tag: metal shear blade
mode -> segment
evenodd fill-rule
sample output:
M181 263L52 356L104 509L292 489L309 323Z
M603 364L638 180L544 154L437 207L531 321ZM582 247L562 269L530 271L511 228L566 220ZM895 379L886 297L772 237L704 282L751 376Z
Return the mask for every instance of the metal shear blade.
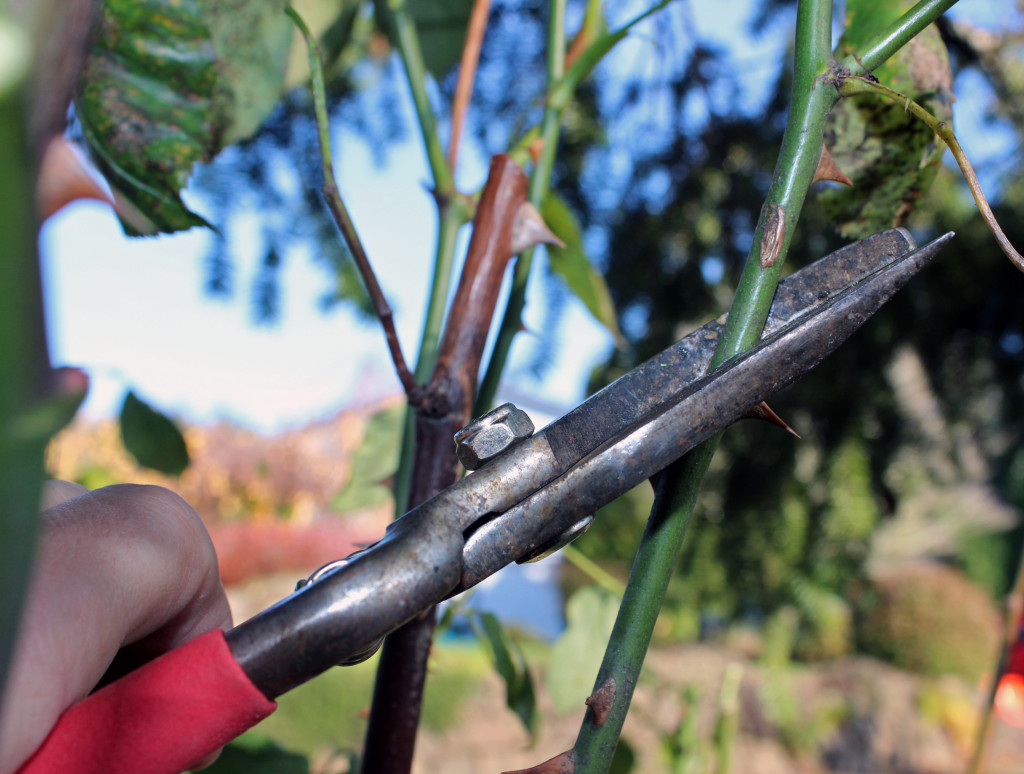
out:
M764 400L808 373L853 333L922 267L952 235L947 235L921 249L908 254L852 284L839 293L820 295L810 308L793 307L792 317L777 316L758 345L669 395L640 420L612 434L558 478L480 528L468 538L463 554L463 579L456 593L472 587L508 563L507 557L524 557L551 543L596 510L652 476ZM600 409L600 393L573 411L579 421L595 415L590 412ZM557 422L546 428L548 442L556 447L557 429ZM795 278L803 292L803 278ZM608 389L614 393L617 382ZM707 352L703 365L711 358Z
M394 522L381 541L227 634L233 655L254 683L271 699L367 648L380 638L443 599L471 587L508 564L536 552L602 506L655 473L777 391L799 379L831 353L934 256L952 235L948 234L917 250L908 232L895 229L855 243L807 267L780 284L761 343L705 375L724 321L710 323L629 373L558 420Z

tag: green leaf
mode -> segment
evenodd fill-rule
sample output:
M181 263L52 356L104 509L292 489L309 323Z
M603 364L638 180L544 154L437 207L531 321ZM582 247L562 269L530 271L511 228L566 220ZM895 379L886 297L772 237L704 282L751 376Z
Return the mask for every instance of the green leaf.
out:
M280 97L291 36L281 0L105 0L99 33L83 69L76 106L85 137L99 167L117 196L122 226L129 235L171 232L208 224L185 206L180 197L195 163L209 161L226 144L252 133Z
M186 229L206 222L186 208L178 196L195 162L213 158L213 140L220 127L211 109L216 80L216 60L209 29L203 21L198 0L107 0L103 6L103 16L99 34L83 70L77 106L85 137L110 185L138 214L121 220L126 232L133 235Z
M707 743L701 736L698 724L699 718L699 688L692 683L687 683L684 687L682 695L682 717L675 732L664 736L662 740L661 749L666 771L676 774L693 774L705 770L705 761Z
M284 750L268 739L252 732L247 732L236 739L224 748L216 762L203 770L204 774L309 774L310 768L309 762L304 756Z
M334 511L344 513L382 504L388 501L391 496L391 488L383 482L395 474L398 466L402 432L405 414L405 405L396 405L375 414L367 424L362 442L353 454L350 478L332 501L331 506Z
M618 346L623 346L624 340L618 325L613 302L604 278L587 259L583 249L581 230L578 221L565 202L555 194L549 193L542 205L542 217L553 233L565 244L564 248L553 245L547 246L551 270L563 278L569 288L586 307L598 322L605 326L614 337Z
M293 27L284 12L288 0L202 0L202 12L211 32L211 39L217 55L218 76L214 110L225 117L225 129L219 143L221 148L252 135L275 107L282 95L288 58L293 37Z
M794 572L790 576L787 587L801 615L802 620L795 647L797 657L805 661L818 661L838 659L848 655L853 644L853 614L850 604L840 595Z
M532 738L535 732L537 718L535 693L532 675L519 646L509 638L496 617L489 613L476 613L469 618L472 627L482 641L488 646L496 669L506 685L506 702L508 707L521 721Z
M868 95L843 99L831 113L824 140L839 167L851 178L855 187L826 191L821 198L824 208L844 238L859 238L902 223L935 178L945 145L936 141L933 132L898 105ZM946 49L936 28L932 24L873 73L882 83L912 98L942 120L952 122L951 73ZM907 0L851 0L847 5L847 26L836 50L837 59L850 54L897 18L913 4Z
M557 710L563 713L579 709L591 692L618 612L619 598L596 586L589 586L580 589L569 598L566 607L567 628L553 646L549 668L546 677L546 685Z
M416 27L425 65L427 69L434 78L439 78L460 60L469 20L473 5L473 0L408 0L407 5L408 11Z
M141 400L130 390L126 395L121 408L120 423L122 441L125 447L136 459L140 465L174 476L180 475L189 464L189 457L185 441L179 429L170 419Z

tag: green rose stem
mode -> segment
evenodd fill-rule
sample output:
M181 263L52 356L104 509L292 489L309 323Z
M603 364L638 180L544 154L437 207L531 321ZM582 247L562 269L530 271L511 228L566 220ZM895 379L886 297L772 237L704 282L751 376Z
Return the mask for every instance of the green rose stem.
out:
M832 0L799 0L797 16L793 90L791 107L776 169L723 335L712 362L712 367L752 346L760 336L784 263L788 247L821 152L825 122L839 95L830 74L834 70L830 43ZM656 498L595 686L595 694L611 695L598 724L593 707L588 710L571 753L575 774L608 772L660 607L693 511L701 481L708 468L720 438L720 433L664 471L656 481ZM925 0L869 43L857 59L869 68L879 65L953 4L950 0Z
M334 174L329 123L326 104L326 92L321 55L317 44L304 20L293 8L287 7L286 12L306 40L311 78L311 84L321 157L323 183L322 192L329 209L356 264L377 317L381 324L397 375L410 402L415 404L420 396L420 391L406 363L394 324L393 313L383 293L341 194Z
M49 83L48 95L31 104L28 87L33 63L33 48L28 30L9 16L0 17L0 233L4 239L0 273L0 500L0 619L0 690L1 696L13 651L33 557L46 444L71 419L85 394L86 378L70 368L56 373L51 369L48 355L37 250L38 223L34 193L39 160L56 127L62 127L71 94L68 76L76 75L84 47L82 34L59 26L66 55L59 63L45 62ZM91 8L79 2L66 9L71 18L86 18ZM30 113L37 131L29 136ZM56 13L52 7L39 13Z
M33 553L26 549L34 544L42 472L42 439L18 438L13 428L30 400L40 357L38 335L43 323L39 302L35 218L32 208L33 178L26 134L27 112L23 89L28 72L29 46L27 33L10 21L0 20L3 45L9 52L24 48L24 60L0 62L0 231L4 236L4 257L0 264L0 389L0 496L4 505L0 520L0 620L7 622L19 620ZM18 627L6 625L0 628L0 696Z

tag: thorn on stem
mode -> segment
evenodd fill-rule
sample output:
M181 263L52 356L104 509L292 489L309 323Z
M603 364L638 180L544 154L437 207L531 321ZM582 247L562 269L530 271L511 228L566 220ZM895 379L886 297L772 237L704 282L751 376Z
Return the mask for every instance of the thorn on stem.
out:
M528 147L528 151L534 164L538 163L544 147L544 141L542 137L538 137L532 141Z
M854 183L837 165L827 146L823 146L821 155L816 170L812 179L812 184L821 181L829 181L853 187Z
M763 401L745 414L746 418L758 419L782 428L797 439L801 438L797 432L783 420L770 408L766 402Z
M617 687L615 679L610 677L586 699L585 704L591 709L593 725L599 729L606 721L615 702Z
M538 244L549 244L564 248L565 244L553 233L544 221L540 213L530 202L526 201L520 207L516 214L512 230L510 254L514 255Z
M530 768L519 770L502 772L502 774L573 774L575 767L574 754L573 750L568 750L548 760Z

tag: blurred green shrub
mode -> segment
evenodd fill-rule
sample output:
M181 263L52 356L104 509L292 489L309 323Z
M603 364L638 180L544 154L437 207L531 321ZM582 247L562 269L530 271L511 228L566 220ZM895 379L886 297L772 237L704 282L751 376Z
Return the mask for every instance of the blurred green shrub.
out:
M398 466L402 430L405 414L404 405L398 404L388 407L372 416L367 424L363 440L352 456L352 467L349 481L335 496L331 503L332 509L339 513L346 513L380 505L389 501L392 496L390 481Z
M868 592L861 595L857 637L862 649L899 667L925 674L955 674L975 681L993 663L999 640L999 615L993 602L983 589L971 581L958 569L935 563L918 563L888 573L878 578Z
M794 574L789 583L790 593L801 615L801 625L794 649L794 655L802 661L820 661L843 657L851 652L853 644L853 615L850 605L842 596L810 582L801 576Z

